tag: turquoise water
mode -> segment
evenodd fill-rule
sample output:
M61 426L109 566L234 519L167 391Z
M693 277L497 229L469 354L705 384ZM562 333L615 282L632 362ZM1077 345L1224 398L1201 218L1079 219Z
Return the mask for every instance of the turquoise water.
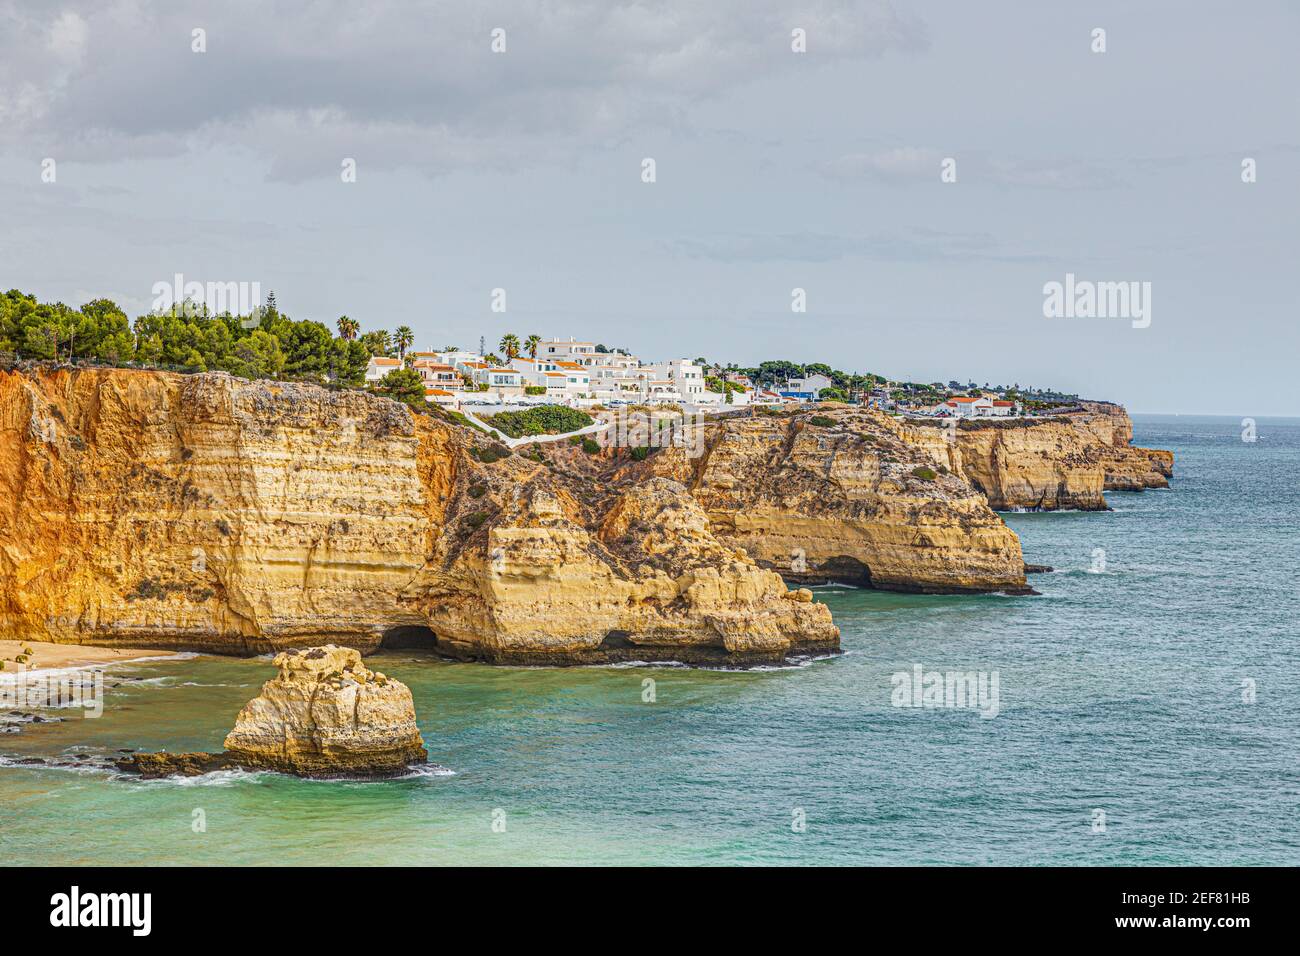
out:
M108 754L117 748L217 749L241 704L273 673L269 662L204 657L114 667L107 701L104 717L37 725L0 739L0 862L44 864L789 863L812 864L1296 864L1300 742L1295 596L1300 554L1300 421L1259 419L1259 442L1243 444L1239 419L1139 418L1137 442L1177 452L1175 490L1109 495L1113 513L1008 514L1030 560L1060 569L1031 579L1042 597L924 597L849 590L820 591L842 629L846 655L783 670L725 672L656 667L524 669L435 662L405 653L378 654L371 664L411 685L430 756L451 773L376 783L307 782L270 775L220 774L185 782L127 780L96 770L16 767L13 758ZM987 720L971 709L893 707L890 676L917 664L926 669L998 672L999 714ZM1255 680L1257 702L1244 703L1242 681ZM644 679L655 680L655 702L642 702ZM1094 810L1105 810L1105 831L1094 832Z

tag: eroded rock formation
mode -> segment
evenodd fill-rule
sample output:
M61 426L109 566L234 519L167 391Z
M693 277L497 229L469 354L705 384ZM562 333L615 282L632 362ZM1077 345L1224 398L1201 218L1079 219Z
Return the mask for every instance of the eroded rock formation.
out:
M636 462L623 453L590 455L564 442L498 457L481 432L362 392L241 380L219 373L186 376L142 371L81 369L0 373L0 634L12 638L252 654L335 641L369 653L387 640L425 646L458 658L517 663L592 663L634 659L721 663L766 662L836 649L839 635L825 606L784 585L839 580L923 592L1025 591L1024 563L1017 537L990 508L1105 508L1104 489L1164 486L1173 467L1169 453L1130 447L1131 425L1122 408L1098 402L1043 421L964 423L954 429L901 421L877 412L842 405L711 421L700 458L669 448Z
M687 485L706 513L715 535L794 581L848 581L885 589L929 592L1024 591L1026 586L1020 541L967 482L940 467L929 451L911 444L891 416L841 405L829 405L796 413L734 418L709 424L702 456L692 459L681 448L666 449L647 460L646 469L673 476Z
M365 668L356 649L329 645L302 650L291 649L276 656L277 676L264 684L260 695L244 706L224 743L226 756L241 767L272 770L304 776L384 776L404 773L409 766L424 763L428 757L418 730L411 692L405 684Z
M70 643L163 647L247 654L332 642L371 651L393 634L466 659L566 664L629 658L753 663L835 649L839 637L826 607L788 590L779 576L717 538L696 501L672 480L644 483L606 479L600 464L569 445L545 450L540 457L483 455L484 435L362 392L234 379L223 372L185 376L156 372L80 369L0 373L0 630L5 636Z
M328 645L303 649L291 649L276 656L277 675L263 685L261 693L242 708L221 753L135 753L114 762L119 769L149 778L198 775L225 769L267 770L307 777L372 778L398 776L428 760L417 726L411 692L406 685L365 668L356 649Z
M995 510L1107 510L1104 490L1138 490L1167 487L1173 466L1172 452L1132 447L1132 423L1122 406L1088 401L1076 411L1029 420L975 420L946 425L939 423L909 423L903 431L908 438L986 495Z

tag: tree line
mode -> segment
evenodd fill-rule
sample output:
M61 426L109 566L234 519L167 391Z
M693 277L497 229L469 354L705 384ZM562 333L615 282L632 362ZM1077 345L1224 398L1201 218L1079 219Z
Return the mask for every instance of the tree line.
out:
M359 323L345 315L336 320L336 332L315 320L295 320L279 310L271 293L267 305L246 316L210 313L204 306L186 302L167 310L141 315L133 321L110 299L96 299L76 309L61 303L42 303L17 289L0 295L0 353L11 353L20 359L93 362L102 364L155 366L195 372L221 370L246 378L281 378L358 386L363 384L366 366L372 356L403 357L414 341L414 333L406 326L362 333Z

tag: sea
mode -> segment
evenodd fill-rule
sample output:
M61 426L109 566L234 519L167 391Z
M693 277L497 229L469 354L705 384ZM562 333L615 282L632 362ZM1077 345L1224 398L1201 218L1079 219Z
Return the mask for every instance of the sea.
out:
M1300 864L1300 662L1296 602L1300 547L1300 420L1257 418L1253 437L1240 418L1135 415L1136 443L1176 452L1172 489L1108 494L1110 513L1006 513L1029 562L1056 568L1030 579L1039 597L904 595L832 586L816 590L842 629L843 655L759 670L705 670L676 666L521 668L445 662L407 651L379 653L368 664L410 685L432 765L405 778L375 782L305 781L268 773L221 772L191 779L141 781L102 766L121 749L218 750L239 709L275 671L269 660L187 655L108 667L101 717L70 707L44 712L60 719L31 724L8 712L0 734L0 862L7 865L378 864L1218 865Z

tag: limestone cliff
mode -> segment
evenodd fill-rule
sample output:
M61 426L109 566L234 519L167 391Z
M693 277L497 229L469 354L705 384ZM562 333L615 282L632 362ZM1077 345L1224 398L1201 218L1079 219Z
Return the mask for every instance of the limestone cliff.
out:
M989 507L984 497L958 476L941 469L928 451L909 442L897 422L882 413L828 404L800 413L733 418L708 425L703 455L691 460L682 449L666 449L651 456L644 467L685 482L706 512L715 536L795 581L841 580L884 589L930 592L1025 591L1024 563L1018 538Z
M1085 429L1098 436L1104 468L1106 490L1140 491L1150 488L1167 488L1173 473L1173 454L1169 451L1132 446L1133 429L1132 422L1123 406L1101 402L1085 402L1080 412L1069 415L1081 429Z
M714 535L700 506L677 483L608 480L569 445L532 458L486 452L484 435L362 392L234 379L223 372L186 376L156 372L81 369L0 373L0 635L58 642L183 648L245 654L332 642L372 651L387 639L421 643L455 656L496 661L563 663L659 658L700 661L769 661L839 646L829 612Z
M277 675L265 683L259 696L245 704L224 743L226 757L243 768L274 770L304 776L384 776L400 774L410 766L424 763L428 757L418 730L411 691L404 684L365 668L358 650L330 645L302 650L291 649L276 656Z
M1174 461L1171 452L1132 447L1132 422L1122 407L1106 403L1088 402L1071 412L1034 419L962 421L958 423L910 422L902 429L905 436L985 494L994 510L1107 510L1104 490L1138 490L1167 487Z

